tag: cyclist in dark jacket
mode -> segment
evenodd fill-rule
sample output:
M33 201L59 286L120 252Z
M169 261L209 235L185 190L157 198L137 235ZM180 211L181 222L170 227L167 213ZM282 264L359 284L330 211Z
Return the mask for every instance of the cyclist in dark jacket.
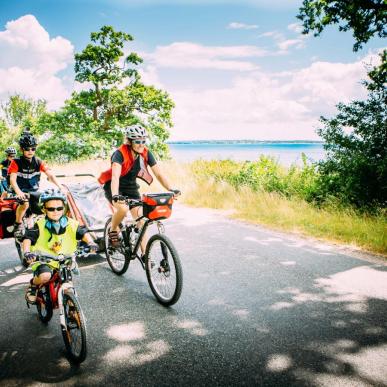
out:
M6 155L6 159L2 161L1 160L0 167L1 171L0 182L0 193L1 193L5 192L8 188L8 184L7 177L9 165L10 165L12 160L16 157L16 149L13 147L7 147L5 151Z
M31 211L36 214L42 214L38 204L40 195L39 188L41 172L45 173L49 181L55 184L61 191L65 191L47 165L39 158L35 156L37 142L34 136L29 132L23 132L19 140L22 156L13 160L8 169L8 174L10 178L10 184L18 198L25 201L17 207L16 214L15 228L14 233L15 237L21 237L23 230L22 220L28 208L31 206Z

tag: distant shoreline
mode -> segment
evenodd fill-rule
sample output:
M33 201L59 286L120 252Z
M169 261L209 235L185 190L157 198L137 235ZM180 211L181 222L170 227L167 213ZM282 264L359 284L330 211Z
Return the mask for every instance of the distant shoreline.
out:
M175 141L167 141L166 143L171 145L184 144L322 144L325 142L317 140L249 140L197 140Z

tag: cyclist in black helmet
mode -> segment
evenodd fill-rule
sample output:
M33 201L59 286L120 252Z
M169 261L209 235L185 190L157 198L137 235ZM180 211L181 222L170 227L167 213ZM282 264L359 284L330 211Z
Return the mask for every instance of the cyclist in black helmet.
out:
M7 180L8 169L11 162L16 156L16 149L13 147L7 147L5 151L6 155L6 159L2 161L1 160L0 167L1 171L0 182L0 193L7 191L9 182Z
M30 132L26 131L22 133L19 142L22 155L12 161L8 169L8 174L10 178L10 184L19 199L24 200L23 204L19 205L16 210L16 217L14 233L15 237L20 238L23 234L23 227L22 220L28 208L31 208L32 213L38 214L42 213L38 204L40 195L39 188L41 172L46 174L49 181L55 184L61 191L65 191L47 165L39 158L34 155L37 147L37 142L34 136Z

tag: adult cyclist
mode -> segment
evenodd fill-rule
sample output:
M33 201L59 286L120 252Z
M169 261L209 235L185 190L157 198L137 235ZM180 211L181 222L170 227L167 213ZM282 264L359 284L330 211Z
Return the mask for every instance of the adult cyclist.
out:
M153 179L148 170L148 166L162 186L167 190L173 192L176 196L180 194L180 190L174 190L166 177L162 172L152 152L145 146L148 135L144 127L138 124L125 128L125 141L113 154L111 158L111 168L101 174L98 180L103 186L105 192L105 196L114 207L114 212L112 218L111 230L109 233L109 244L114 248L119 247L119 234L120 230L119 225L130 210L131 214L134 219L138 218L141 214L141 207L128 208L120 196L124 196L134 199L140 199L139 186L136 181L137 177L143 180L149 185L152 183ZM145 253L146 243L146 238L142 238L141 249L143 254Z
M6 192L8 188L8 183L7 179L8 169L10 165L12 160L16 157L16 149L13 147L7 147L5 151L6 155L6 159L2 160L0 164L1 173L0 180L0 193Z
M23 235L24 229L22 220L28 208L31 208L31 212L37 214L42 214L38 204L40 195L39 189L41 173L45 173L49 181L55 184L61 191L65 191L47 165L39 158L34 155L37 147L37 142L34 136L29 131L24 131L19 140L20 149L22 154L21 156L12 160L7 172L10 177L10 184L19 200L24 201L16 208L16 216L14 232L15 237L19 238Z

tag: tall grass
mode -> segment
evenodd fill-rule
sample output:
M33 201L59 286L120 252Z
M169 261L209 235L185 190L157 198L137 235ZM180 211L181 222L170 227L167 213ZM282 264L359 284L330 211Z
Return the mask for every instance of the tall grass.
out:
M313 186L316 182L316 172L309 166L299 168L294 166L288 170L277 165L273 165L266 159L262 159L257 172L253 167L260 163L238 163L230 160L222 161L199 161L183 166L172 163L164 164L164 168L176 185L182 189L184 202L193 206L228 210L232 210L232 216L236 218L282 230L307 235L326 240L341 243L372 252L387 255L387 219L385 211L381 211L377 214L360 213L352 208L343 206L334 201L328 202L323 206L318 206L313 202L307 202L312 199ZM252 180L245 172L251 169L254 176Z

